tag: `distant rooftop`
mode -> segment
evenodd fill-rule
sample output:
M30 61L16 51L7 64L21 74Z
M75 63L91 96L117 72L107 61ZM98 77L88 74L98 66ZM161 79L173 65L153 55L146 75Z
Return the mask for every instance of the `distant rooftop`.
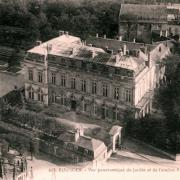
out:
M120 14L120 21L130 21L134 22L135 21L148 22L163 23L167 23L167 6L163 5L157 5L133 4L123 4L121 5Z

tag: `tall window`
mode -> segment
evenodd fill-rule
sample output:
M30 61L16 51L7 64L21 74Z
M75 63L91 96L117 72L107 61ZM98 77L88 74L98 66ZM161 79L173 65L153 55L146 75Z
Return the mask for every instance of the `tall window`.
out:
M93 111L94 115L97 115L97 106L95 102L94 101L93 107Z
M106 108L108 107L102 107L102 118L104 119L108 117L109 113L108 109Z
M97 90L97 83L96 82L92 82L92 94L96 94Z
M42 76L43 76L42 72L38 72L38 82L42 83L43 79L42 81Z
M66 79L65 75L61 75L61 86L65 87L66 85Z
M108 86L104 84L103 87L103 96L107 97L108 95Z
M114 99L119 100L120 96L119 89L120 88L116 87L114 89Z
M65 105L66 98L65 95L62 95L61 98L61 105Z
M81 90L84 92L86 92L86 82L87 81L83 80L81 82Z
M119 115L119 111L117 107L114 107L113 110L113 120L119 120L120 116Z
M76 89L76 79L75 78L71 78L71 89Z
M83 111L87 111L87 105L84 100L83 98L82 103L82 105Z
M52 73L52 78L51 76L52 80L52 84L56 84L56 74L54 73Z
M29 72L29 80L32 81L33 81L33 70L31 69L30 68L28 74Z
M132 100L132 94L131 90L127 90L126 88L125 93L125 101L127 102L131 102Z
M34 99L34 91L32 87L31 88L29 91L29 99L35 100Z
M52 92L52 100L51 98L53 104L54 103L56 102L56 93L54 92Z
M43 101L43 94L42 90L39 90L38 95L38 101L44 102Z

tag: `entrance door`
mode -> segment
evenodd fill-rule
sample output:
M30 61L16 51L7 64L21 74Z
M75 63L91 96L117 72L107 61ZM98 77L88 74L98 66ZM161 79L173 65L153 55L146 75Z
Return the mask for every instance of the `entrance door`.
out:
M77 101L73 100L71 102L71 108L74 112L76 109L76 102Z

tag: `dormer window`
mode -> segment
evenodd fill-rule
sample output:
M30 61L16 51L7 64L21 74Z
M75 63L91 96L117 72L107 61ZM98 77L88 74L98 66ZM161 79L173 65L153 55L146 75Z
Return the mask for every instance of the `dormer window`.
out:
M160 48L162 47L159 47L159 51L160 53L162 49Z

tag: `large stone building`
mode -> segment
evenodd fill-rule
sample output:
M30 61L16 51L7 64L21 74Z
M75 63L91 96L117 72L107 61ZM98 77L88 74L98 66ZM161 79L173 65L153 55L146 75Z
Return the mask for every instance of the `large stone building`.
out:
M124 117L124 113L127 109L131 109L136 117L143 116L151 111L153 91L159 81L159 70L157 71L156 61L164 58L169 53L169 49L166 44L160 43L156 45L146 45L138 43L132 43L123 41L93 37L87 38L88 46L77 37L62 33L60 36L44 43L41 43L37 46L27 52L27 55L24 61L25 79L25 94L27 101L46 105L57 104L64 107L68 110L70 110L85 114L95 118L106 119L110 121L119 120Z
M141 42L150 43L154 41L153 36L153 32L156 33L160 34L160 36L168 36L167 17L167 6L165 5L155 5L135 4L122 4L120 9L119 16L119 37L124 40L132 41L136 40Z

